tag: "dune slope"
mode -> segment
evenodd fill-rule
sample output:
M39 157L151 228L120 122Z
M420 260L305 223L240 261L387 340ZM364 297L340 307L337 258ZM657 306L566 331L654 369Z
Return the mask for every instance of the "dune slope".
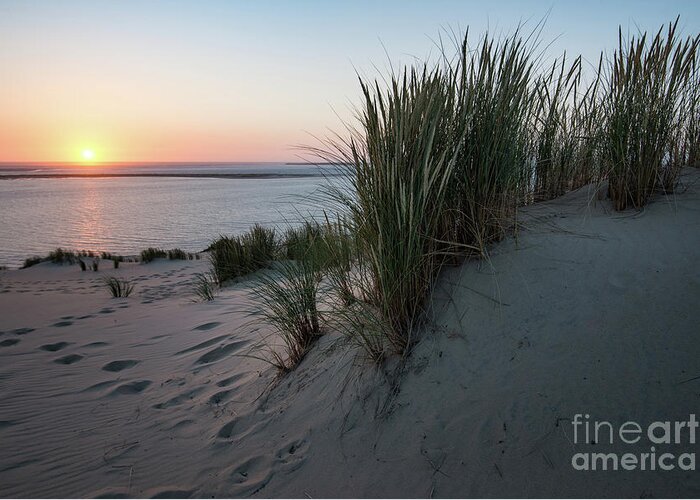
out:
M0 271L0 497L147 496L400 497L529 496L700 496L700 477L693 471L576 471L570 461L577 452L648 453L651 443L574 443L572 420L577 413L613 423L687 420L690 413L700 414L700 266L700 174L688 169L678 193L650 204L643 212L614 213L586 189L522 210L519 235L493 247L489 261L472 261L443 272L433 303L432 324L403 369L390 375L370 368L332 332L324 336L298 369L275 383L275 373L264 362L247 356L260 337L245 324L246 283L226 289L213 303L192 303L190 280L207 265L203 261L163 261L95 273L44 264L23 271ZM135 295L126 299L111 299L98 278L106 273L137 279ZM698 446L686 443L671 448L674 453L695 452Z

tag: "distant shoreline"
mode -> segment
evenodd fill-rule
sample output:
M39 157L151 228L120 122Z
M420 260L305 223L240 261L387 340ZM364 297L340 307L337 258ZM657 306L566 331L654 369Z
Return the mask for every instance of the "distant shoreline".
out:
M219 167L224 166L239 167L262 166L332 166L336 163L324 162L162 162L99 162L86 164L81 162L0 162L0 171L23 169L42 168L109 168L120 167L141 168L164 167L184 167L188 166L197 167Z
M102 178L125 177L169 177L192 178L220 178L243 179L263 179L286 178L310 178L328 176L342 176L343 174L331 174L299 173L297 174L291 173L200 173L174 173L79 173L56 173L14 174L0 175L0 180L8 180L34 178Z

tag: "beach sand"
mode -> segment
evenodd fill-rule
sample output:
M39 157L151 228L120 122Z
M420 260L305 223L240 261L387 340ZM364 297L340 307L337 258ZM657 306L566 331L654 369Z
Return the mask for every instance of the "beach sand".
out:
M330 330L295 371L278 380L273 368L249 354L261 335L247 324L247 281L227 288L211 303L193 303L192 278L207 267L206 261L158 261L84 273L76 266L38 265L25 270L0 271L0 497L210 497L459 497L472 496L655 497L700 496L700 476L694 471L577 471L570 465L574 452L648 452L651 445L645 438L638 445L574 443L572 420L577 413L613 423L685 420L700 407L700 171L686 169L677 194L658 198L643 211L614 212L587 187L552 201L527 207L519 214L520 232L493 247L489 258L446 270L440 280L431 311L432 324L402 369L393 361L389 376L365 362ZM127 299L112 299L99 279L106 274L136 279L135 293ZM673 453L697 452L697 444L671 445Z

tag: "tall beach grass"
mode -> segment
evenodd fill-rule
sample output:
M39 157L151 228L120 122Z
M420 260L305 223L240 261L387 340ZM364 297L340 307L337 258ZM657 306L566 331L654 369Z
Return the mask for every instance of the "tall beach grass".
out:
M605 76L606 88L602 99L605 121L601 147L604 166L608 172L610 196L616 209L622 210L628 207L640 208L645 205L653 193L660 189L666 192L672 192L681 168L685 162L674 154L683 135L683 124L688 123L692 127L691 107L684 101L684 97L697 93L697 89L689 86L697 83L695 69L699 37L681 39L678 34L678 20L661 29L650 40L646 33L624 40L620 29L618 47L607 67Z
M698 162L698 81L696 56L699 37L679 38L676 21L650 39L644 34L622 41L610 60L602 53L597 67L585 74L581 58L561 57L546 67L535 34L520 30L499 39L486 34L472 47L467 33L452 55L441 44L442 56L438 63L419 62L379 79L358 78L362 99L356 110L356 123L348 124L347 130L326 140L324 148L309 148L312 154L344 171L348 176L329 185L326 199L344 222L353 242L351 253L335 276L341 279L347 296L338 318L374 359L382 358L384 349L403 354L409 352L424 318L431 291L442 266L487 253L490 244L504 237L521 205L553 198L591 182L609 181L609 195L615 209L641 208L656 190L672 191L681 167ZM366 330L368 317L375 328Z

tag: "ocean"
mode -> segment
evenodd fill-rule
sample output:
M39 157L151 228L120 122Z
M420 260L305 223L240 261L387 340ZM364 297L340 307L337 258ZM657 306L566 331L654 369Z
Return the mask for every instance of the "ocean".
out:
M79 167L67 165L0 165L0 265L15 268L21 266L25 258L36 255L41 256L58 247L74 250L104 251L122 255L133 255L150 246L167 249L178 248L191 252L204 250L214 238L222 234L231 235L240 234L256 223L283 229L319 212L317 196L329 180L323 175L329 172L316 166L281 164L150 164L101 167Z

